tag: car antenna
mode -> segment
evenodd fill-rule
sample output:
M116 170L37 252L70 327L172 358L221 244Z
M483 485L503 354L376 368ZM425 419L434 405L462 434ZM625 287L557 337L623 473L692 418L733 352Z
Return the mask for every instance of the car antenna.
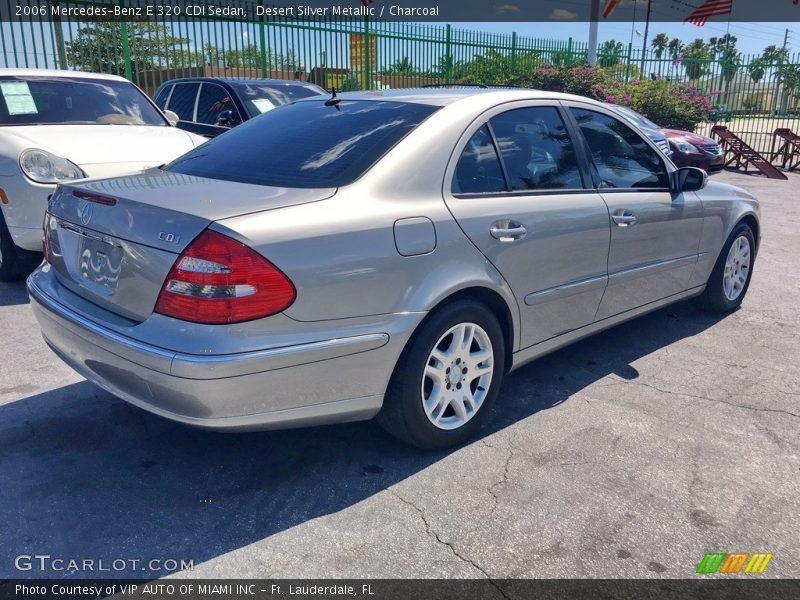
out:
M325 106L335 106L340 111L339 103L341 102L341 99L337 97L336 89L332 85L331 92L331 98L325 101Z

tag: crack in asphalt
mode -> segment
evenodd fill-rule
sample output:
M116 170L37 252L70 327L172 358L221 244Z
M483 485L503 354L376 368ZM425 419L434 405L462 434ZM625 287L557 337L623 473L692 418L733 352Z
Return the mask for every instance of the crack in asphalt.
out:
M491 485L488 490L493 499L493 505L489 514L489 519L493 516L499 503L499 498L495 490L498 487L507 483L509 479L509 473L511 460L514 456L514 452L512 448L507 449L508 454L504 462L502 478ZM496 447L489 444L483 439L482 445L489 448L495 449Z
M387 491L402 502L415 510L419 515L424 525L427 535L442 545L446 546L455 557L470 565L482 574L491 585L507 600L512 600L511 598L488 573L485 569L478 564L472 559L461 554L455 547L453 543L442 539L439 533L432 528L423 509L422 509L409 500L403 497L394 490L387 488Z
M626 380L618 380L614 383L608 384L602 387L611 387L621 385L633 385L645 387L664 394L682 396L709 402L725 404L732 407L760 412L782 413L800 419L800 415L783 409L761 408L748 405L739 404L721 399L717 399L699 395L682 392L663 389L649 383Z

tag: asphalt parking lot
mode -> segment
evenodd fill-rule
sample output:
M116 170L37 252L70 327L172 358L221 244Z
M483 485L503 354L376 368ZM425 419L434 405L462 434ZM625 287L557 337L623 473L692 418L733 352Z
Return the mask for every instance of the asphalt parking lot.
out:
M763 240L748 295L740 311L723 318L700 314L686 301L601 334L520 369L508 378L481 439L451 452L427 453L396 443L371 422L304 430L242 434L209 433L174 424L134 408L92 386L60 362L42 342L22 284L0 284L0 577L68 576L69 571L17 571L15 556L39 554L73 559L194 561L194 577L673 577L691 577L705 552L770 552L775 555L763 577L797 577L800 572L800 308L800 175L791 175L788 183L726 172L713 179L738 184L756 193L763 203ZM112 575L159 576L166 574L140 565Z

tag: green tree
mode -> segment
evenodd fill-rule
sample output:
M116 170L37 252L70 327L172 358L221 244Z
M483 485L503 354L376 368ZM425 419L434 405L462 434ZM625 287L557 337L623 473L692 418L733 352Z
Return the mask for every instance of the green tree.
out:
M712 51L703 39L698 38L685 47L680 60L690 80L696 81L709 72L709 65L714 56Z
M98 21L80 28L75 38L65 44L68 63L79 70L125 75L125 58L124 54L122 24L114 21ZM147 22L127 22L127 43L133 72L174 65L197 66L189 64L181 64L181 60L198 61L200 56L190 51L188 47L190 40L172 35L170 29L163 25Z
M622 43L612 39L605 42L598 48L598 65L602 67L612 67L620 63L624 55L624 46Z
M659 61L658 66L659 77L662 73L663 65L661 61L662 58L669 47L669 37L664 33L660 33L655 36L651 42L651 47L657 60Z
M682 53L684 49L684 45L682 41L678 38L674 38L669 41L667 48L669 57L672 61L670 68L670 75L674 68L679 61L681 57Z
M413 65L408 56L406 56L395 62L385 69L383 71L384 74L390 74L410 76L419 74L418 70Z
M724 82L724 91L726 98L732 81L733 81L742 65L741 54L737 51L735 47L729 47L722 50L719 55L719 59L721 72L721 76Z
M651 46L657 59L661 59L664 53L669 47L670 41L668 36L664 33L660 33L655 36L651 42Z
M708 45L710 49L714 54L719 55L725 51L735 47L738 40L738 38L731 34L727 33L719 38L714 37L710 38Z
M203 49L205 63L209 65L217 65L227 68L241 68L260 69L262 65L262 55L261 50L256 44L250 44L239 49L220 49L207 42ZM299 62L294 52L290 50L285 54L277 53L268 48L265 53L266 59L266 68L272 70L293 70L298 68Z
M748 66L747 70L751 79L754 83L758 83L765 75L768 64L766 60L762 57L759 57L752 60Z
M772 97L771 112L777 112L779 97L783 105L783 97L786 91L785 86L779 95L778 91L785 83L784 79L787 72L787 66L789 59L789 52L787 48L774 45L768 45L762 53L762 58L766 64L772 71L772 79L774 87ZM791 68L789 68L788 73L791 80Z
M669 41L667 48L669 56L673 61L677 60L684 49L684 45L682 41L678 38L674 38Z
M470 83L497 84L505 84L522 76L538 67L541 62L541 58L538 52L519 52L512 56L510 53L503 53L494 49L489 49L483 54L476 55L471 61L455 63L452 68L453 82Z

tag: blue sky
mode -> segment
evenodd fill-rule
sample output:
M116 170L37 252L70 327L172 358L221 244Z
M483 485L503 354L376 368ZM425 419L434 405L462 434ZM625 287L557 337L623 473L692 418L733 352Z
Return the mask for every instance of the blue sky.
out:
M788 45L792 52L800 52L800 23L749 22L743 23L720 20L711 20L703 28L684 23L666 22L650 22L649 39L661 32L666 33L670 38L677 37L687 42L699 37L705 39L722 36L729 31L738 38L737 48L745 54L759 54L768 45L782 45L787 25L790 30ZM453 23L454 27L494 32L509 33L515 31L520 35L539 37L565 39L572 37L577 40L588 40L589 23L564 23L552 22L530 23L519 22L511 23L485 22L483 23ZM600 42L613 38L627 45L631 40L632 32L634 48L641 48L643 39L635 31L644 32L645 24L643 20L635 23L603 22L599 24L598 38Z

